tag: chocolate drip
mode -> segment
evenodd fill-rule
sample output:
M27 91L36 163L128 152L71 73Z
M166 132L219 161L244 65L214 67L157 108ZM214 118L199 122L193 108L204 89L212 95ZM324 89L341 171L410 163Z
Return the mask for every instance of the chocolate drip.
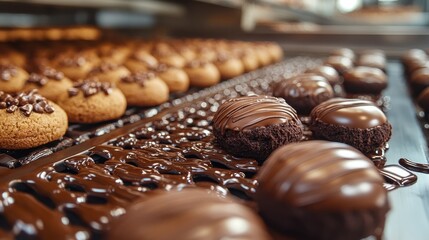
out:
M425 164L419 163L414 162L406 158L403 158L399 159L399 164L404 167L410 170L425 173L429 173L429 164Z
M383 167L383 168L379 170L381 175L389 182L391 182L396 185L401 186L408 186L413 184L417 181L417 177L416 175L397 165L387 165Z

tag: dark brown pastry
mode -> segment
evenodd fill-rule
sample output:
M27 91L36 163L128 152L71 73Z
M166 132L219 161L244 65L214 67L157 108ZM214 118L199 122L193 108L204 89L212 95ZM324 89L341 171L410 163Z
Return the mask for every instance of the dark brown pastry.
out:
M223 103L215 114L213 120L213 130L217 144L227 151L234 155L238 156L254 158L262 161L277 148L282 145L298 141L302 138L302 130L301 123L297 116L296 111L282 99L266 96L253 95L249 96L230 99Z
M290 105L300 114L308 115L314 107L323 102L334 97L334 93L332 88L325 78L316 74L308 73L306 74L302 74L282 81L275 85L274 88L273 95L276 97L280 97L284 99Z
M381 70L377 68L368 67L364 66L360 66L352 69L348 71L344 74L344 87L347 93L359 94L380 95L383 90L387 88L388 83L386 74Z
M417 96L426 88L429 87L429 68L422 68L415 71L411 74L410 83L414 94Z
M315 138L346 143L356 148L364 153L369 153L374 151L375 149L383 147L391 137L391 130L392 128L385 115L373 102L363 100L353 99L335 98L324 102L314 108L310 115L311 118L310 127Z
M268 240L270 238L261 219L253 212L245 206L238 203L229 198L222 198L217 196L202 189L187 189L180 191L162 192L147 199L143 199L134 203L127 208L127 212L114 223L111 230L107 235L108 239L114 240L119 239L136 240L147 239L168 240L172 239L181 240L214 239L241 239Z
M341 75L348 71L349 70L354 66L353 62L350 58L342 56L331 56L326 59L325 64L331 66Z
M340 48L338 49L334 49L336 50L332 51L330 55L333 56L339 56L349 58L352 62L355 61L356 57L354 51L348 48Z
M307 73L314 73L323 76L330 84L333 88L337 85L342 84L342 78L340 78L337 71L333 67L326 65L321 65L321 66L307 70Z
M256 194L256 199L261 213L270 225L280 232L294 235L298 239L361 239L372 235L381 236L389 206L387 192L383 187L384 181L371 161L357 150L345 144L323 141L307 141L305 142L289 144L278 149L268 158L260 170L257 176L259 183Z

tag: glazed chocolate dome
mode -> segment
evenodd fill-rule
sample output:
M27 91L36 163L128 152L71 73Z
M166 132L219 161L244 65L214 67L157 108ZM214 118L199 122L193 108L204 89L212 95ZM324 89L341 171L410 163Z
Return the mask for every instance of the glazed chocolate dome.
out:
M215 114L213 120L213 132L216 138L217 144L230 153L237 156L255 158L259 160L263 160L274 150L280 146L292 142L299 141L302 137L301 123L295 110L282 99L266 96L252 95L254 96L248 96L230 99L223 103Z
M382 91L387 88L388 83L386 74L381 70L377 68L363 66L359 66L352 69L348 71L344 74L344 87L347 93L364 94L372 94L376 95L381 94Z
M357 150L347 144L323 141L308 141L286 145L276 150L266 161L260 170L257 176L259 184L256 194L256 199L262 215L272 227L284 233L293 235L300 239L360 239L372 235L381 235L389 207L387 193L383 186L384 181L371 161Z
M310 127L315 138L346 143L356 148L365 153L371 152L378 148L383 147L390 138L392 128L385 115L374 103L369 101L356 99L334 98L324 102L314 108L310 115Z
M332 87L334 87L334 86L342 83L342 78L339 76L337 71L331 66L326 65L322 65L315 68L310 69L306 72L309 73L313 73L319 75L323 77L329 82Z
M268 240L270 238L261 219L256 214L246 207L229 198L221 198L213 193L209 194L207 190L199 189L186 189L179 192L172 191L162 193L134 203L127 208L127 212L113 225L111 231L107 234L108 238L113 240L120 239L135 240L148 239L167 240L174 239L178 240L217 239L241 239Z
M302 74L282 81L275 85L273 93L274 96L283 98L289 104L300 114L309 114L314 107L323 102L334 97L334 92L331 86L325 78L316 74L308 73L306 74Z

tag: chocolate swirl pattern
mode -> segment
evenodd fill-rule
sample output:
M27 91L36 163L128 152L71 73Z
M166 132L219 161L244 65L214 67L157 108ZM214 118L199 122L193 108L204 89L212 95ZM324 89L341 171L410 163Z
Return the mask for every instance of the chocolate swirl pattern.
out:
M297 115L296 111L283 100L275 97L253 95L251 96L241 97L228 100L221 105L213 118L214 128L220 129L222 132L228 129L238 131L243 130L254 129L258 127L262 127L275 124L280 124L291 121L296 122L300 122Z
M335 98L322 103L313 109L310 116L311 116L312 121L321 121L329 124L346 126L352 128L358 128L362 129L371 128L382 125L388 121L384 113L376 106L372 102L364 100L354 99Z

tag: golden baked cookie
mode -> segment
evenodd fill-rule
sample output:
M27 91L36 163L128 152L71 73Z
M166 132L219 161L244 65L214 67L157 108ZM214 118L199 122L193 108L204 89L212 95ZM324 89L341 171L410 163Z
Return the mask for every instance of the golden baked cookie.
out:
M89 80L75 83L72 88L68 89L68 92L62 95L57 103L66 111L70 122L81 123L95 123L115 119L121 117L125 112L127 103L124 96L120 90L116 88L114 88L112 84L107 82L102 82L88 81Z
M119 89L123 92L127 100L128 105L133 106L155 106L163 103L169 100L169 90L167 84L156 76L153 72L141 72L134 74L130 75L122 79L117 85Z
M70 79L74 81L77 81L81 79L84 79L92 69L94 65L94 64L87 59L87 58L82 55L75 55L73 56L62 56L58 59L56 61L55 68L62 72Z
M3 91L8 93L12 93L20 91L23 87L28 77L28 73L23 69L14 65L8 64L1 64L0 62L0 91Z
M88 73L88 77L92 78L96 78L98 81L115 83L119 82L121 78L125 77L131 73L126 67L110 62L102 62Z
M54 102L58 101L60 96L67 92L68 89L72 87L73 83L70 79L66 78L63 73L49 67L45 67L38 73L31 73L24 86L23 91L28 91L34 89L38 89L39 94Z
M222 79L228 79L233 78L240 75L244 73L244 67L242 62L237 58L224 52L223 53L219 53L217 58L214 62L215 65L219 71L220 74Z
M130 55L130 57L124 62L124 66L128 68L130 71L134 73L142 71L146 71L150 68L155 68L158 64L158 60L153 56L149 53L146 51L140 50Z
M216 84L220 82L221 78L219 71L214 64L208 62L196 61L192 61L186 65L184 69L188 76L190 80L190 84L191 86L202 87L208 87Z
M34 90L27 93L21 92L17 94L11 95L0 91L0 149L26 149L42 145L60 138L65 134L68 126L67 115L60 107L53 103L48 101Z
M184 92L188 90L189 86L190 83L189 78L185 71L182 69L177 68L173 67L168 67L168 66L164 64L160 64L159 66L153 69L152 70L156 72L157 76L166 83L169 89L169 92Z

